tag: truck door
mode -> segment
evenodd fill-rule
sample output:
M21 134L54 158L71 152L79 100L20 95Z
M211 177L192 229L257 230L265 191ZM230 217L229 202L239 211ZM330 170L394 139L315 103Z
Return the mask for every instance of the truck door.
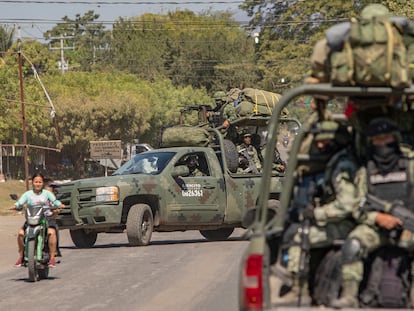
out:
M224 216L224 208L226 204L225 191L221 174L218 174L212 166L204 152L198 152L194 153L189 153L182 157L177 161L176 165L188 165L191 175L180 178L178 193L176 191L174 199L168 203L168 218L170 223L174 218L180 222L204 224L219 224L223 222Z

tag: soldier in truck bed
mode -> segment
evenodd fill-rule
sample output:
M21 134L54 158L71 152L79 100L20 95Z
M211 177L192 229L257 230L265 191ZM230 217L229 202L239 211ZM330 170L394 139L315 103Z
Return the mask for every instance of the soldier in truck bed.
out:
M375 250L384 245L397 245L412 251L414 247L414 238L412 233L406 230L401 231L402 220L390 214L373 210L364 210L364 204L359 203L363 201L367 193L372 195L392 205L401 200L404 207L412 211L414 207L413 196L413 179L414 173L413 150L400 144L401 137L397 124L385 117L380 117L372 120L368 125L366 132L368 139L368 162L359 169L356 175L356 182L358 191L356 208L353 215L360 223L349 235L342 248L343 257L342 274L343 285L342 296L333 302L333 307L340 308L357 307L359 286L363 278L364 270L363 260ZM409 303L406 292L395 285L389 284L388 291L394 291L391 295L399 302L405 300ZM413 296L414 289L411 284L411 296ZM400 232L395 237L395 232Z
M290 209L290 226L284 239L288 246L287 251L288 255L287 270L292 274L293 286L287 294L274 300L278 306L296 305L300 291L300 262L303 238L296 222L308 219L310 224L308 236L310 248L329 247L338 239L345 239L348 233L355 227L355 223L351 220L355 201L356 191L354 183L354 176L357 169L357 164L348 146L351 139L350 134L345 127L334 121L322 121L320 125L321 132L314 135L312 146L312 154L319 155L324 166L319 166L319 171L300 170L298 174L292 202ZM302 303L308 306L311 302L307 282L302 286Z
M226 129L229 128L231 122L237 119L237 115L234 107L232 103L228 101L227 94L223 91L219 91L214 94L213 98L215 102L216 106L213 110L212 115L209 119L213 123L213 127L221 126Z
M255 147L251 143L251 139L252 135L249 133L243 133L243 143L242 143L236 147L239 153L239 168L238 172L243 173L259 173L261 170L261 164L258 152Z

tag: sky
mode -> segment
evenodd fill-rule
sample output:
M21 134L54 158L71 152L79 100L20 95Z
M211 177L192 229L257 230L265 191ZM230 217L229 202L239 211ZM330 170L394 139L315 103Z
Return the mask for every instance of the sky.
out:
M238 21L247 22L248 19L245 13L237 8L244 1L240 0L186 0L182 1L178 0L173 1L169 0L138 0L126 1L104 0L97 1L83 0L64 1L60 0L0 0L0 25L7 29L14 26L19 27L22 38L32 38L38 40L42 40L42 34L47 30L52 28L66 16L72 19L79 13L82 17L87 11L91 10L100 15L98 22L103 22L108 30L111 27L105 23L113 22L120 17L128 18L141 15L145 13L156 13L165 14L170 11L174 11L178 9L187 9L198 13L205 10L210 9L214 11L229 11L234 14L234 18Z

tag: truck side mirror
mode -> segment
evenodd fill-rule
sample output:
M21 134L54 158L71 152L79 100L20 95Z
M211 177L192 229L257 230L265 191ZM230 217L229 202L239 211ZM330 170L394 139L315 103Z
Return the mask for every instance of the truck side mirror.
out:
M185 165L180 165L175 167L174 167L171 174L172 176L172 177L176 178L182 176L180 177L185 177L190 175L190 173L189 168Z

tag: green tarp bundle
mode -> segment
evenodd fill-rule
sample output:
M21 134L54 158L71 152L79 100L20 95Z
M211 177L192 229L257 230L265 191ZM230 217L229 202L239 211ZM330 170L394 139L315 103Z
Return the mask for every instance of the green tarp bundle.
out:
M210 137L209 133L205 129L197 127L183 126L177 126L171 127L165 129L162 135L162 147L168 147L191 146L198 146L203 147L208 146L210 141Z

